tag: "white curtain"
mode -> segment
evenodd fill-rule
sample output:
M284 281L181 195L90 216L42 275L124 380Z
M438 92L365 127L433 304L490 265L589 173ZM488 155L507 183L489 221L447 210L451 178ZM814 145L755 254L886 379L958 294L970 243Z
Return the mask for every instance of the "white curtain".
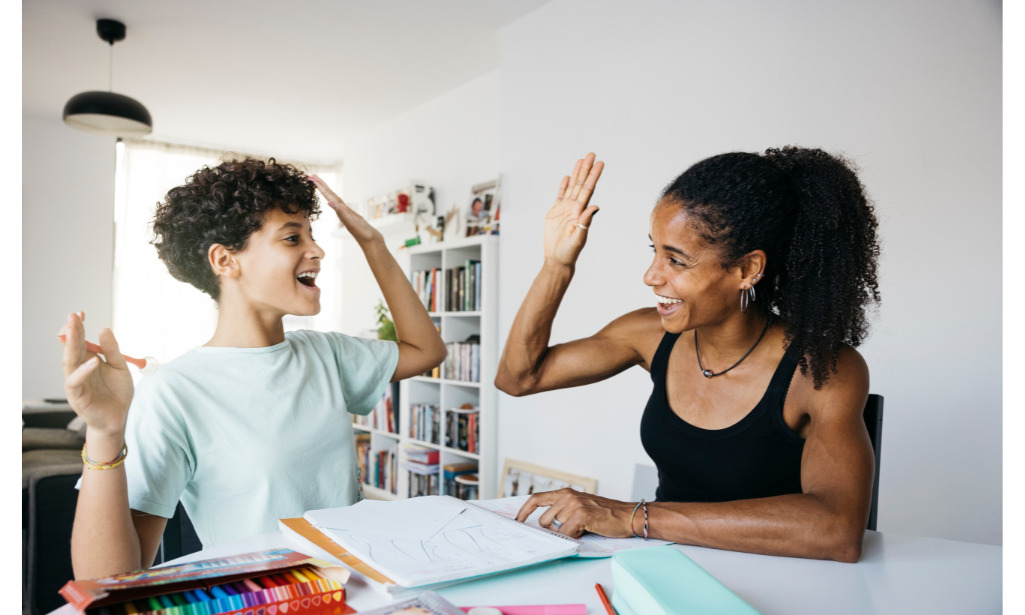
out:
M205 165L213 166L239 155L235 153L148 141L127 141L118 144L115 198L115 241L112 327L123 352L133 356L153 356L161 363L166 363L191 348L206 343L213 334L217 320L216 302L190 284L180 282L172 277L152 244L152 219L157 204L171 188L183 184L186 178ZM325 282L334 278L334 242L329 235L339 227L336 216L322 200L321 209L326 211L314 224L314 236L326 252L321 277ZM305 318L285 317L286 329L328 329L335 324L337 289L324 288L321 315ZM316 173L338 192L336 169L289 161L309 173Z

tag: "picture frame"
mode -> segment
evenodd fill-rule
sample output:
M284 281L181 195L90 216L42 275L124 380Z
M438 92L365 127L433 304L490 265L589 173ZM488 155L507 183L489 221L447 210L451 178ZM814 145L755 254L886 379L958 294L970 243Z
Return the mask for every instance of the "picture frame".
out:
M582 492L596 494L597 479L580 476L530 463L506 458L501 476L501 497L510 497L524 495L529 495L535 492L555 490L565 487L569 487Z
M500 200L500 179L496 179L474 185L471 189L471 193L468 204L464 212L465 226L465 237L487 234L498 234L498 227Z

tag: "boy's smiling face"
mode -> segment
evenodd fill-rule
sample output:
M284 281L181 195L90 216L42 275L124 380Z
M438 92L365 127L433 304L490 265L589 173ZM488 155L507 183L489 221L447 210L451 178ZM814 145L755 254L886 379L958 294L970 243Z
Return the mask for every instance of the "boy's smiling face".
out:
M250 236L243 250L234 254L238 269L232 294L263 316L277 318L287 315L309 316L320 312L320 290L316 285L316 278L319 273L324 252L313 239L310 218L303 212L289 214L276 207L266 213L261 227ZM222 293L226 288L222 280Z

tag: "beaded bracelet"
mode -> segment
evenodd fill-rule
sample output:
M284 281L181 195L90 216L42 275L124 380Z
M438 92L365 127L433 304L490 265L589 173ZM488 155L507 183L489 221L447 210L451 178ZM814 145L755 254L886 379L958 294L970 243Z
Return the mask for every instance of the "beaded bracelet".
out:
M638 533L633 531L633 516L638 514L638 508L640 508L642 503L644 503L644 500L641 500L637 505L633 506L633 510L630 514L630 531L633 532L633 537L635 538L639 538L642 536L638 536Z
M644 518L643 535L643 539L646 540L648 539L648 513L645 501L642 498L641 502Z
M83 446L81 456L87 469L96 470L107 470L116 468L123 463L128 454L127 444L125 443L122 450L115 459L105 463L99 463L92 460L87 456L85 444Z

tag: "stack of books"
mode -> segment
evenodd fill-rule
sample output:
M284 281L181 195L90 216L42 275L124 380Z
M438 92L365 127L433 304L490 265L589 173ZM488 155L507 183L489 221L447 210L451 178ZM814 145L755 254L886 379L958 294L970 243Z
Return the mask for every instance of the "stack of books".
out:
M409 489L409 498L423 495L439 495L439 482L438 477L440 453L438 450L411 446L405 448L405 459L403 463L403 468L408 471Z

